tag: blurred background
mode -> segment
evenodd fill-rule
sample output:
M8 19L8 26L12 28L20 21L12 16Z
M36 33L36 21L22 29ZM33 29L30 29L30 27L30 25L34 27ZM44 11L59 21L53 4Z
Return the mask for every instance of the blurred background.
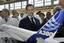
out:
M35 8L34 7L35 12L33 13L39 12L37 11L41 11L45 13L48 11L51 11L49 12L53 13L53 9L56 8L54 7L59 5L59 0L0 0L0 10L1 10L5 8L10 10L10 12L13 10L17 10L19 14L20 13L24 13L25 12L25 8L27 4L33 4Z

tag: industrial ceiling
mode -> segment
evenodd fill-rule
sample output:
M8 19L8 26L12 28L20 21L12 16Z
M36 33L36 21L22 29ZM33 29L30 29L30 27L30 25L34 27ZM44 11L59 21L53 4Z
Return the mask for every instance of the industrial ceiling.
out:
M0 0L0 5L3 4L11 3L15 2L26 1L28 0Z

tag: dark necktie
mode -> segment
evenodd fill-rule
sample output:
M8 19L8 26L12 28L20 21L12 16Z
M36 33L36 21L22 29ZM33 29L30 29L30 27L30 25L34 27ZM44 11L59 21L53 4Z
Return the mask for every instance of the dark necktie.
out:
M7 21L7 19L5 18L6 23Z
M36 23L34 21L34 17L32 17L31 20L32 23Z
M39 29L40 24L38 19L34 17L31 18L32 24L32 29L35 31Z
M36 25L34 21L34 17L31 17L31 27L34 32L36 27L34 26Z

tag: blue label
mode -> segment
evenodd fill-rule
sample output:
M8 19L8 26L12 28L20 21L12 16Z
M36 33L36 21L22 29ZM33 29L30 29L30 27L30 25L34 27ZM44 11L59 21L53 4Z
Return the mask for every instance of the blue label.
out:
M52 35L57 31L59 30L62 25L64 21L64 11L60 10L62 11L57 12L45 25L41 27L41 29L36 33L38 34L35 34L29 38L27 42L30 43L36 43L38 38L42 38L44 40L48 38Z

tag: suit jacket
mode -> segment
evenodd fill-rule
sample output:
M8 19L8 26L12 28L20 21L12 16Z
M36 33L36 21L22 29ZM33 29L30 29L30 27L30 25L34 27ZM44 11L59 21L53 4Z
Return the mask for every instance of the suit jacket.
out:
M40 23L38 19L36 18L35 17L36 25L35 23L31 23L31 22L28 16L26 17L20 21L19 26L21 28L27 29L30 30L35 31L39 30L40 26Z

